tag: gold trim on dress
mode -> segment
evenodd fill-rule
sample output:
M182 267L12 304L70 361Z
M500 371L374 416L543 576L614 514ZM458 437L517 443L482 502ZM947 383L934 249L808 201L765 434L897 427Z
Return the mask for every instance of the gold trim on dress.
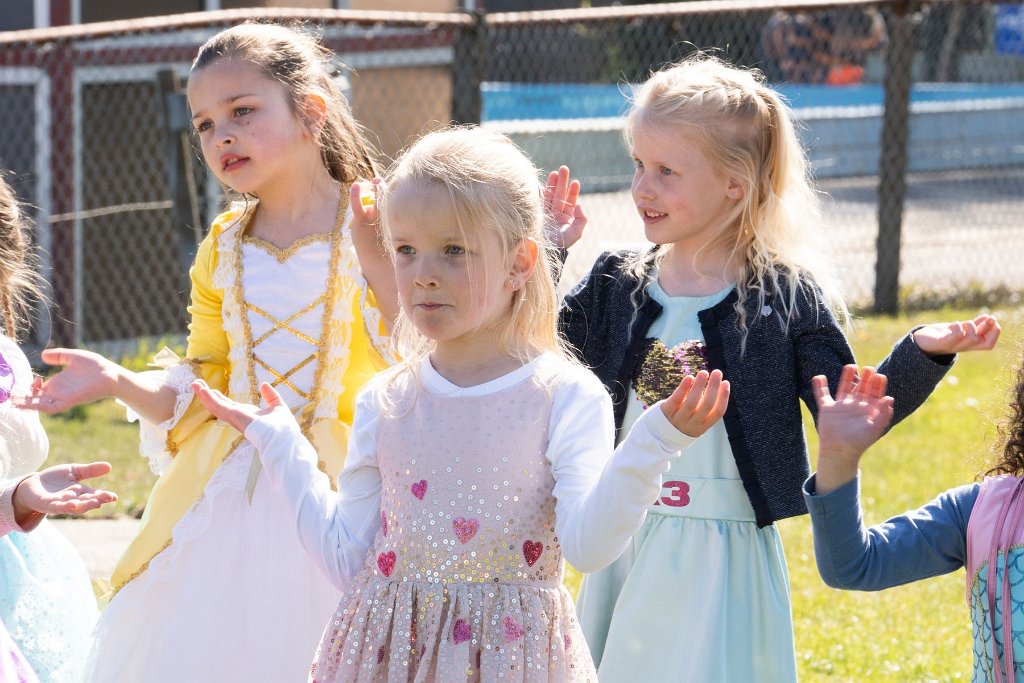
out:
M325 368L320 351L327 343L333 318L334 298L337 291L337 273L341 255L342 233L345 215L348 208L349 186L342 184L335 227L330 236L330 255L325 293L318 298L324 301L322 316L320 338L314 358L318 361L310 394L310 401L302 411L301 432L311 441L311 428L314 421L315 407L320 397ZM243 217L244 221L233 249L231 265L234 277L233 293L243 329L243 344L246 352L241 356L249 361L244 369L248 377L249 394L245 399L251 403L257 403L258 389L254 363L252 331L249 318L245 311L249 307L244 297L242 263L242 242L257 210L253 210ZM169 548L173 542L173 534L160 549L119 585L112 589L111 598L125 586L147 570L154 558ZM223 457L222 462L232 455L244 440L244 435L239 435ZM322 235L312 235L295 242L286 250L296 248L299 242L321 239ZM250 473L250 480L259 475L259 455L254 455L254 471ZM321 458L318 462L318 469L326 473L326 464ZM177 451L177 445L168 440L168 447ZM337 489L335 481L329 477L332 491ZM194 364L199 361L190 359Z
M269 313L249 302L245 304L247 309L270 321L274 326L252 342L255 347L279 329L287 331L303 341L311 345L317 345L318 341L289 325L293 321L312 310L322 303L326 296L326 292L301 310L294 313L283 320L279 320Z
M286 247L281 248L262 238L249 235L241 235L241 241L247 243L264 251L276 259L279 263L283 264L290 258L300 249L310 244L318 242L330 242L331 237L331 233L316 233L297 239Z

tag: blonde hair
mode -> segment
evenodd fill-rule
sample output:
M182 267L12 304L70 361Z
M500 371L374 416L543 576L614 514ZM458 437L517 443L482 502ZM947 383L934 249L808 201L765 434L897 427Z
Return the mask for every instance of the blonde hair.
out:
M0 311L7 336L17 341L19 331L28 325L33 300L46 300L42 288L43 281L36 268L36 258L28 233L28 222L12 189L5 179L4 174L0 172Z
M304 101L311 95L323 97L326 103L325 117L317 138L323 163L334 180L347 185L359 179L371 179L377 174L373 148L367 141L362 127L356 122L346 99L332 78L334 53L302 30L275 24L248 22L217 33L202 45L191 67L193 73L220 60L237 59L252 63L283 86L291 96L293 113L302 118Z
M767 86L761 72L738 68L701 52L652 75L636 92L624 134L630 146L637 129L652 125L664 130L678 129L696 138L714 169L743 186L743 196L709 241L694 256L695 263L704 251L724 249L739 267L735 308L745 344L747 325L744 302L754 295L762 308L770 297L781 309L786 325L796 313L796 301L802 284L813 280L817 289L810 287L811 298L820 299L846 324L850 313L838 286L833 268L824 256L820 238L821 210L802 147L796 133L790 109L776 92ZM642 281L649 268L659 264L668 250L663 245L630 261L629 272Z
M423 185L441 189L448 194L459 231L464 234L487 230L499 235L505 262L511 268L514 251L524 241L532 241L538 245L538 260L532 275L513 293L512 305L500 331L499 341L501 352L525 361L541 352L553 352L568 360L570 356L558 333L557 320L558 310L556 290L552 274L552 252L544 233L545 214L537 169L507 137L478 128L458 127L428 134L403 153L389 172L378 200L386 239L391 247L391 200L403 187ZM434 343L418 332L403 312L399 316L392 337L405 368L412 367L434 348ZM505 272L492 275L504 280Z

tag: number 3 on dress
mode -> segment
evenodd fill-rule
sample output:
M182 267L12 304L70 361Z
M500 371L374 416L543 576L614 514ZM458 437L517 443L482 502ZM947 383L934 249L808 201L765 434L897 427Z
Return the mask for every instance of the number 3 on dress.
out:
M670 489L669 495L663 496L654 502L654 505L664 504L668 506L677 507L684 507L690 503L689 490L689 485L684 481L676 481L663 482L663 489Z

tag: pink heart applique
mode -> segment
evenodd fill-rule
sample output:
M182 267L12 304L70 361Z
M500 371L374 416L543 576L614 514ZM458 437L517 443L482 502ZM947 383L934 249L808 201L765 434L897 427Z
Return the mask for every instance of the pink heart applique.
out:
M511 642L521 639L524 633L523 629L520 624L515 621L511 616L506 616L502 623L504 635L506 642Z
M426 493L427 489L427 480L421 480L411 485L411 491L415 497L421 500L423 499Z
M458 645L470 639L472 635L470 626L462 619L458 619L455 623L453 630L453 639L455 644Z
M393 571L396 560L396 555L394 551L388 551L388 552L378 554L377 563L380 570L386 577L389 577Z
M568 633L567 633L565 634L564 635L564 649L566 650L570 649L570 648L572 644L572 639Z
M532 541L528 540L523 543L523 554L528 566L532 566L539 558L543 551L543 544L538 541Z
M479 522L474 518L466 519L462 517L457 517L452 522L454 531L460 543L464 544L471 540L477 532L479 528Z
M380 513L381 519L381 528L383 536L387 537L388 533L388 523L386 515L383 509Z

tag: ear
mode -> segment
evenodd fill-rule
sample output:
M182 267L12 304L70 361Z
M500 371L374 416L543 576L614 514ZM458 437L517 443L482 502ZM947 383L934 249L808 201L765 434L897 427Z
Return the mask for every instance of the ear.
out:
M735 178L730 178L728 187L727 188L727 197L734 200L739 200L743 198L745 193L745 190L742 184Z
M515 289L520 288L532 275L537 265L539 256L539 248L537 243L531 239L524 239L518 244L513 253L512 265L509 272L511 280L516 283Z
M308 132L315 137L320 133L324 125L327 114L327 102L324 96L318 93L310 93L302 104L301 119Z

